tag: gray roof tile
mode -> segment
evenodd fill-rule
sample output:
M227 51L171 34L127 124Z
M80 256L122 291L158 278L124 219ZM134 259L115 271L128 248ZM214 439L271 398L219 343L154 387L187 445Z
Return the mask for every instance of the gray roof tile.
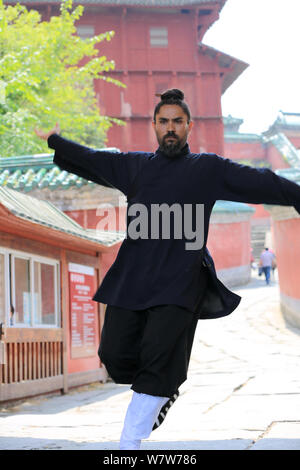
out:
M5 187L0 187L0 205L4 206L13 214L17 217L41 225L94 242L107 246L111 246L123 240L125 236L125 232L111 231L103 231L91 229L85 229L75 221L60 210L50 202L38 199L18 191Z

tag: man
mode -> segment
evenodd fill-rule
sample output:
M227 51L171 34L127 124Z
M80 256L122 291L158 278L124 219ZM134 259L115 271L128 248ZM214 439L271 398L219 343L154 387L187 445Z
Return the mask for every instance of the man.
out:
M265 247L265 250L261 253L260 260L260 264L264 273L265 277L266 284L269 285L270 283L270 277L271 269L272 269L275 258L275 257L274 253L270 252L268 247Z
M102 185L115 187L127 195L127 237L122 244L116 259L92 299L108 305L98 354L115 382L132 384L133 396L127 411L120 441L120 449L140 449L141 440L150 436L151 431L161 424L166 412L178 396L178 389L186 379L195 330L198 319L211 319L230 314L239 304L241 298L227 289L217 278L213 261L206 247L210 215L216 200L220 199L243 202L294 205L300 215L300 187L296 184L278 176L268 169L254 169L213 154L192 154L186 141L193 125L188 107L180 90L172 89L162 94L154 112L153 126L159 145L156 153L132 152L119 154L94 150L60 137L58 125L48 133L36 130L37 135L48 140L49 147L55 150L54 161L59 167ZM165 237L166 223L160 225L152 219L152 213L159 208L164 209L163 216L172 208L174 217L173 223L168 224L169 236ZM197 237L198 232L203 232L202 243L191 243L191 232ZM139 212L144 217L134 217ZM177 218L179 211L182 218Z

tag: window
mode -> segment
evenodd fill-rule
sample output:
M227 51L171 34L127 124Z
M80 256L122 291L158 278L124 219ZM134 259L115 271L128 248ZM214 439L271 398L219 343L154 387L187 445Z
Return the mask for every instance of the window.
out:
M9 326L24 327L56 327L60 326L59 304L59 264L57 261L24 254L14 253L9 253L10 281L10 301Z
M37 325L54 325L58 322L56 320L55 297L56 290L55 287L56 282L55 277L55 266L50 264L34 261L34 278L33 301L34 323Z
M17 257L13 257L13 266L12 266L14 289L15 296L13 304L14 308L14 320L13 324L20 324L30 326L31 315L30 288L30 266L29 259L26 259Z
M5 304L6 306L5 297L5 258L4 254L0 254L0 323L5 323Z
M76 28L77 35L82 38L84 39L85 38L93 37L95 34L95 29L93 25L78 25Z
M151 27L150 30L150 46L153 47L168 47L168 29L165 27Z

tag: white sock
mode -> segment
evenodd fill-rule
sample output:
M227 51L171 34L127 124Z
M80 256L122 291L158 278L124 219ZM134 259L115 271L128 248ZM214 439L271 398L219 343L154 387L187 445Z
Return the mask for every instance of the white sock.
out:
M164 397L149 395L141 393L133 392L132 399L128 407L120 440L120 450L139 450L141 443L141 439L149 437L158 414L163 405L168 401L169 397Z

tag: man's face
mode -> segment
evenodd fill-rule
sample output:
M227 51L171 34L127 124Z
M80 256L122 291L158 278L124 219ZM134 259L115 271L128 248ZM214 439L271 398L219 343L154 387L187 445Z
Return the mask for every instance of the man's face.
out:
M156 121L152 123L153 127L155 131L160 148L168 157L172 158L177 156L186 143L188 135L193 125L192 121L188 122L188 117L180 106L176 105L169 105L167 104L162 106L156 116Z

